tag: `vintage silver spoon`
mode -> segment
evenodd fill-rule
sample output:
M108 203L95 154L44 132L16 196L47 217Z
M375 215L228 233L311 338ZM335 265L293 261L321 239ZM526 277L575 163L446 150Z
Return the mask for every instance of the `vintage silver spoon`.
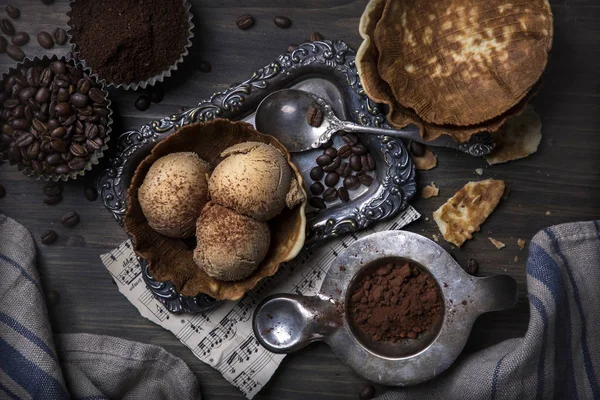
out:
M257 109L255 119L257 131L276 137L290 152L300 152L316 148L329 141L334 134L339 131L377 135L384 135L419 142L430 146L447 147L455 149L474 156L482 156L490 153L494 146L494 142L489 133L474 135L468 143L457 143L449 135L443 135L437 139L427 142L422 139L418 127L412 125L400 130L363 126L347 121L340 120L326 101L311 93L295 89L284 89L272 93L263 99ZM322 124L317 127L310 126L306 119L307 110L313 105L319 107L323 112L324 116Z

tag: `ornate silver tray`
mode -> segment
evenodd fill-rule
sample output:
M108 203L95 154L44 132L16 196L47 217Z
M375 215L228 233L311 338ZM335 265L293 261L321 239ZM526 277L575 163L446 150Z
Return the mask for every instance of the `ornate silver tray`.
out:
M280 55L277 60L258 70L247 80L213 96L181 114L175 114L142 126L137 130L125 132L118 138L115 155L109 159L109 164L99 179L98 186L104 205L121 225L127 202L126 195L129 184L137 166L150 152L154 145L182 126L195 122L221 118L254 122L254 111L263 98L273 91L289 87L293 87L311 92L327 100L338 116L368 126L386 126L381 107L367 97L361 85L355 63L355 51L342 41L316 41L302 44L293 52ZM333 203L326 209L318 212L308 209L310 214L307 223L308 243L337 236L344 233L362 229L378 221L386 219L405 209L416 192L415 171L407 150L400 140L384 136L359 135L361 142L368 147L376 162L373 185L352 191L349 203ZM154 281L142 260L142 271L146 282L151 291L173 312L199 312L215 304L205 297L188 298L178 295L171 283ZM310 169L315 165L315 158L323 152L319 149L293 154L292 159L305 178L306 192L312 182L309 176ZM334 137L334 146L341 143L340 137Z

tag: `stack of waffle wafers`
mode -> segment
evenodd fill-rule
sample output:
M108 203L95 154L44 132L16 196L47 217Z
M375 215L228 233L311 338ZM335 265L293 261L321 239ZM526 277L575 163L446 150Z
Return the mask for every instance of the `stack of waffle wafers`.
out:
M389 105L388 121L397 129L412 123L417 124L425 140L432 140L443 134L451 135L457 142L467 142L474 133L497 131L509 117L521 113L538 86L541 75L547 63L553 35L552 14L547 0L529 0L517 2L513 0L450 0L446 1L424 0L371 0L361 18L360 33L364 40L357 54L357 65L365 91L373 100Z

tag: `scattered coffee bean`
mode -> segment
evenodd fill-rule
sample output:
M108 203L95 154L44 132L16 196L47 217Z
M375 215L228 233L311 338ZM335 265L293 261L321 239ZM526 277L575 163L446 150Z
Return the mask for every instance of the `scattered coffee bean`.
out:
M5 9L6 9L7 14L13 19L18 19L20 15L20 9L12 5L7 5Z
M336 170L336 171L341 177L345 178L351 175L352 174L352 170L348 163L343 162Z
M49 197L52 196L57 196L62 194L63 189L61 185L54 183L49 183L44 186L44 187L43 191L45 195Z
M426 149L425 145L422 144L413 140L409 144L409 149L412 154L416 157L421 157L425 155Z
M359 156L361 156L365 155L368 151L368 149L362 144L359 143L351 147L351 150L353 154L355 154Z
M310 39L312 41L320 41L324 40L324 36L320 33L315 31L315 32L312 33Z
M311 105L308 109L306 114L306 118L307 122L310 126L317 127L321 126L323 119L324 116L322 111L320 107L316 105Z
M321 182L315 182L310 186L310 190L313 195L318 195L322 194L324 190L324 186L323 185Z
M317 181L323 178L324 174L324 173L323 169L319 166L315 166L317 167L313 167L310 172L310 177L315 181Z
M361 157L358 156L353 154L354 155L350 156L349 163L350 167L355 171L360 171L362 168Z
M44 198L44 203L48 205L55 205L62 201L62 195L58 194L59 195L49 196L45 199Z
M370 175L366 174L360 174L362 175L357 175L359 180L361 184L368 187L372 185L373 179Z
M5 34L9 36L12 36L15 32L14 27L10 20L5 18L0 20L0 30Z
M311 197L308 202L310 206L314 207L312 208L322 209L327 208L323 199L319 197Z
M329 155L330 157L335 158L337 155L337 151L336 149L332 147L329 147L324 150L323 154Z
M294 50L298 48L298 44L291 43L293 44L289 44L286 50L289 53L293 52Z
M351 133L344 133L342 136L342 138L347 145L353 146L357 144L358 142L358 138L355 134Z
M349 195L348 191L345 187L341 187L337 190L340 200L344 203L348 202L350 198Z
M474 275L477 273L478 269L478 262L474 259L469 259L467 267L466 272L472 275Z
M24 53L19 47L12 45L8 45L6 48L6 52L9 57L16 61L21 61L25 58L25 54Z
M78 214L75 212L69 212L65 214L64 214L61 219L62 224L67 227L73 227L78 224L80 219Z
M41 0L41 2L47 5L50 5L54 3L54 0Z
M152 91L150 95L151 101L154 103L159 103L163 100L164 96L164 89L160 86L156 86Z
M325 166L323 166L323 170L326 172L332 172L339 168L341 164L341 158L337 157L333 159L333 160L331 163Z
M53 35L55 40L56 44L60 45L64 45L67 41L68 38L65 30L59 27L57 28L56 28Z
M347 145L344 145L338 149L338 155L343 158L345 158L350 157L350 156L352 153L351 146L346 144Z
M47 301L50 306L55 306L60 300L60 295L58 291L54 290L50 290L47 294Z
M0 184L0 198L3 198L6 194L6 190L3 185Z
M372 400L375 394L375 390L373 386L371 385L367 385L360 391L359 395L359 399L362 400Z
M254 25L255 21L253 17L248 14L246 14L239 17L236 22L237 25L239 29L245 30L250 28Z
M138 110L142 111L146 111L149 107L151 103L150 99L147 95L143 94L137 98L135 102L135 106Z
M54 41L52 37L48 32L42 31L37 36L37 40L41 47L42 47L46 49L51 49L54 45Z
M40 239L43 244L48 245L52 244L56 241L58 237L57 233L53 230L47 230L40 235Z
M329 164L333 161L332 157L331 157L327 155L322 155L316 158L316 162L319 166L323 167Z
M343 184L346 189L352 190L357 188L360 184L359 180L357 176L349 176L344 179Z
M329 187L323 194L323 199L327 202L332 202L338 199L338 194L336 188L332 187Z
M198 66L198 68L201 72L206 73L207 73L211 72L212 68L211 64L205 61L201 61Z
M327 174L324 181L326 186L331 187L336 186L339 181L340 177L337 173L338 172L331 172Z
M291 26L292 22L288 17L282 16L276 16L273 21L274 21L275 25L281 28L287 29L288 28Z
M366 171L371 171L375 169L375 161L371 154L366 154L362 156L361 157L361 163L363 167Z
M5 53L8 45L7 40L2 36L0 36L0 53Z
M94 201L97 199L98 195L98 193L95 187L91 186L86 186L86 187L84 190L84 195L86 199L90 201Z

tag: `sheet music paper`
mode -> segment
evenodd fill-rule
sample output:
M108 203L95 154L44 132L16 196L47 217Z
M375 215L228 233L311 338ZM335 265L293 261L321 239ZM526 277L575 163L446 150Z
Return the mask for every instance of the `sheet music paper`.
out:
M379 223L373 227L332 240L309 250L305 249L293 260L281 266L279 270L274 276L262 280L259 285L238 302L225 302L209 312L196 314L170 314L146 287L130 240L123 242L119 247L108 253L101 256L102 261L116 282L120 292L138 309L142 316L170 331L201 360L220 371L227 380L240 389L247 398L251 399L266 384L277 368L285 355L274 354L261 347L253 334L251 321L255 306L267 295L286 292L307 295L314 295L320 287L324 278L326 269L337 255L357 240L375 232L400 229L421 216L414 208L410 207L392 220Z

